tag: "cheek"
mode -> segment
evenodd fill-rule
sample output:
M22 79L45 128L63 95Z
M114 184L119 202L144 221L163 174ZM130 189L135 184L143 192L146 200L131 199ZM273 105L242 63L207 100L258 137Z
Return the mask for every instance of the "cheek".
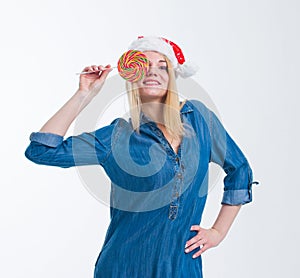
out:
M168 85L169 83L169 77L167 72L163 77L162 80L164 81L165 85Z
M143 83L144 78L141 79L143 80L140 80L135 83L137 88L138 88L138 89L143 87L144 86Z
M162 74L162 77L165 79L163 80L169 81L169 75L168 71L164 71Z

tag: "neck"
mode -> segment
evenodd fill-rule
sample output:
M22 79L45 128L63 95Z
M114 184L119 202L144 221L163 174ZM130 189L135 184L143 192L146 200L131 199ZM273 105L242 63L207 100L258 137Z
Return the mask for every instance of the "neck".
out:
M164 123L164 105L166 104L159 102L143 102L142 105L142 109L143 113L157 123Z

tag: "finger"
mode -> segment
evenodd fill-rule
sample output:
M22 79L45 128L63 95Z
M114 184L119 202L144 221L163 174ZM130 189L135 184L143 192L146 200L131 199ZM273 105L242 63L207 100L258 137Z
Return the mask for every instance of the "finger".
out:
M83 73L90 73L91 72L89 68L90 67L86 67L81 71L81 75Z
M98 67L94 65L90 65L92 66L88 66L83 69L83 72L92 74L95 73L99 73Z
M100 79L103 80L105 80L108 75L113 69L110 65L105 66L107 67L103 67L103 69L100 75Z
M202 238L193 244L189 246L185 249L185 253L188 253L194 250L195 249L200 247L206 244L207 242L208 241L204 238Z
M93 71L93 66L89 66L85 68L87 72L93 72L94 70Z
M205 245L199 250L199 251L194 254L193 254L192 258L194 259L200 256L208 249L209 249L209 246Z
M102 65L97 66L95 65L90 65L92 66L88 66L83 69L82 72L91 73L98 73L100 75L101 72L105 71L109 71L109 72L113 70L114 69L110 66L112 65L106 65L105 67Z
M99 65L101 66L98 66L99 71L103 71L107 70L107 67L104 67L103 65Z
M93 65L92 66L91 65L92 71L97 72L101 71L100 70L97 65ZM101 67L100 65L99 67Z
M101 65L100 67L99 65L99 70L104 71L110 71L114 69L110 66L112 65L106 65L105 67Z
M101 76L104 72L105 72L109 73L112 69L110 65L108 65L104 67L103 65L98 65L100 66L92 66L93 72L99 74L100 78ZM103 74L105 75L102 77L106 78L107 74Z
M81 70L84 72L89 70L90 66L87 66L83 68L85 69Z
M190 231L200 231L201 229L202 228L198 225L193 225L192 227L191 225Z
M201 238L199 234L198 234L186 242L185 248L188 248L192 245L199 241Z
M198 231L196 235L186 242L185 248L193 244L198 241L203 237L204 237L204 231L206 231L199 226L192 226L191 229L192 231L192 229L196 231Z
M186 247L194 243L199 240L198 234L200 233L197 233L197 235L193 237L189 240L186 243L185 247ZM192 227L191 225L190 231L192 231L199 232L200 230L201 229L199 225L193 225Z
M110 71L113 70L112 66L109 64L105 66L105 69Z

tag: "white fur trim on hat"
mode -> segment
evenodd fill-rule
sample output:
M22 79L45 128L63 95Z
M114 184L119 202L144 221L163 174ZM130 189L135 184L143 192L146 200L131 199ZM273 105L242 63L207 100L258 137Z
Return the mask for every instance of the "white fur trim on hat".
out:
M128 49L131 50L138 50L143 52L146 51L156 51L166 56L171 62L174 68L177 77L177 75L178 75L184 78L190 77L191 76L196 73L197 69L199 68L195 65L189 62L184 62L183 64L179 64L174 52L172 46L160 37L143 37L136 40L131 43Z

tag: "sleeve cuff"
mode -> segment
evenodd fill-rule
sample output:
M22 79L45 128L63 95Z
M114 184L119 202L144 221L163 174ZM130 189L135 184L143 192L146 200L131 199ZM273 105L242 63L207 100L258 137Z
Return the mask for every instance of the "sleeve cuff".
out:
M38 142L38 143L51 147L56 147L62 143L63 141L63 136L51 133L33 132L30 136L30 141Z
M221 203L221 204L236 205L242 205L248 203L252 201L252 194L251 189L242 189L238 190L228 190L224 192L223 199Z

